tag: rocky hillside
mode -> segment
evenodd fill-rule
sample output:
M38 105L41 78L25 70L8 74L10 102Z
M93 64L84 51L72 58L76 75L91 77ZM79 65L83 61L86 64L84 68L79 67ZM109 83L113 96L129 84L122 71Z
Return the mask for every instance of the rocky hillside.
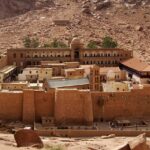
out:
M54 6L54 2L51 0L0 0L0 19L3 19L4 18L16 16L27 12L28 11L34 10L41 9L44 7L50 7Z
M150 0L0 0L0 45L1 51L6 51L7 48L16 47L22 47L22 38L27 35L35 36L39 37L41 43L50 41L55 38L62 40L67 43L72 37L77 36L81 38L85 44L91 40L96 41L100 46L101 42L101 38L107 35L112 37L118 41L119 47L124 48L130 50L134 50L134 54L140 58L149 62L150 62ZM71 23L62 25L54 24L53 20L67 20Z

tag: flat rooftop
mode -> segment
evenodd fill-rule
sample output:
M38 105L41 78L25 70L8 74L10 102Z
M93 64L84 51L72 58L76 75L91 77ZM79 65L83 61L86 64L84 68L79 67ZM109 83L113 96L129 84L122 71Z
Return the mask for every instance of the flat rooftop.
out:
M29 83L26 81L14 81L12 82L4 83L0 83L0 85L27 85Z
M48 80L48 84L49 88L55 88L68 87L73 86L84 85L89 84L89 82L88 78L81 78L79 79L69 79L55 80Z
M63 63L45 63L41 65L44 66L44 65L47 66L65 66L65 64Z
M65 69L64 68L65 72L72 71L80 70L84 70L84 68L67 68L69 69Z
M107 73L108 71L119 72L121 71L119 67L100 67L100 73Z
M24 68L24 70L37 70L44 69L42 70L49 69L53 69L51 68L45 68L39 67L41 68L37 67L27 67L29 68Z
M6 74L14 70L15 68L16 70L16 66L10 65L12 66L5 66L4 68L0 69L0 73L5 73Z

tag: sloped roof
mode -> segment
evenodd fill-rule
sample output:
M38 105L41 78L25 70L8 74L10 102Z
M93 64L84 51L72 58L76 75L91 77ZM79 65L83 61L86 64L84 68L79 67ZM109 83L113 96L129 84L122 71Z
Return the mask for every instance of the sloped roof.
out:
M70 79L56 80L48 80L48 86L51 88L55 88L66 87L73 86L82 85L89 84L89 82L88 78L81 78L79 79Z
M140 72L144 71L142 72L150 72L150 65L145 62L140 61L139 59L133 58L128 60L127 60L121 63L122 64L128 67L138 71Z

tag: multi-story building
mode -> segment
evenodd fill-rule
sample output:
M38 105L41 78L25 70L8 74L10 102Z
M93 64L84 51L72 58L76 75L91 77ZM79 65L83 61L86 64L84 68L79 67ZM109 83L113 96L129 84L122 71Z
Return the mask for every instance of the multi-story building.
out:
M21 81L38 82L37 81L37 80L40 81L42 81L46 79L51 79L52 75L52 69L50 68L41 68L35 67L33 68L25 68L22 73L21 72L18 76L18 80Z
M109 79L107 79L109 75L109 74L113 74L114 75L114 79L112 80L117 81L125 81L127 79L126 74L127 73L123 70L119 70L121 69L118 67L101 67L100 70L100 82L105 82Z
M18 91L16 90L21 91L25 89L28 89L28 82L24 81L26 82L14 82L4 83L0 83L0 90L5 90L14 91Z
M8 59L8 64L11 65L13 64L19 67L21 67L23 68L27 66L34 65L39 65L41 61L53 61L66 62L70 62L77 61L81 63L79 64L96 64L100 66L112 67L113 66L118 66L119 62L132 58L133 54L132 51L128 51L121 49L90 49L84 48L82 42L81 44L80 40L75 38L76 39L73 39L70 45L70 48L56 49L35 48L27 49L29 48L10 49L7 51Z
M84 76L84 69L82 68L73 68L69 69L65 69L64 68L63 73L65 77L65 78L70 79L74 79L83 78Z

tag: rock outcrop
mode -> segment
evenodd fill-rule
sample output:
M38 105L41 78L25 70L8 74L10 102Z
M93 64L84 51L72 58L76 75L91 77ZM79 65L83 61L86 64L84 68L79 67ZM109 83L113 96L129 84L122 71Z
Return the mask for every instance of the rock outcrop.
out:
M27 147L31 146L39 148L43 148L43 143L40 138L35 131L31 130L23 129L25 130L20 130L16 132L14 136L18 147Z
M115 150L150 150L150 148L148 144L147 143L145 134L140 134L142 135L137 136L134 140L130 141L126 144L122 146Z

